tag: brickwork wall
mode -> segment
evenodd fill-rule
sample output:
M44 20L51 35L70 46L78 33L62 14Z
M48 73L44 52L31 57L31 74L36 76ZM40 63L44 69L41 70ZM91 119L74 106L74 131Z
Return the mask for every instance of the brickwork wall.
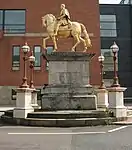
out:
M42 0L33 0L35 1L28 0L24 0L20 1L16 0L8 1L10 0L0 0L0 9L26 9L26 32L29 33L42 33L46 32L46 30L42 28L41 19L42 16L48 13L52 13L53 15L57 16L59 12L61 3L65 3L71 14L71 20L76 21L83 23L86 27L88 31L88 33L92 33L93 35L91 38L93 47L88 51L91 52L95 52L96 56L92 59L90 70L91 74L90 80L92 84L99 84L100 79L99 72L100 72L97 58L100 53L100 35L99 14L99 7L98 0L82 0L84 1L76 0L50 0L46 1ZM35 45L42 45L42 37L38 37L12 36L4 36L6 37L0 39L0 86L18 86L21 82L23 69L22 52L21 54L20 71L13 71L11 70L12 60L12 45L23 45L25 41L27 41L31 48ZM41 70L39 71L35 71L35 75L34 76L35 80L35 84L36 86L40 86L48 82L48 73L45 69L45 62L42 58L42 63ZM73 40L69 39L62 39L58 41L59 50L63 51L64 50L70 50L73 43ZM83 49L81 44L77 49L78 51ZM53 43L49 40L48 44L52 44Z

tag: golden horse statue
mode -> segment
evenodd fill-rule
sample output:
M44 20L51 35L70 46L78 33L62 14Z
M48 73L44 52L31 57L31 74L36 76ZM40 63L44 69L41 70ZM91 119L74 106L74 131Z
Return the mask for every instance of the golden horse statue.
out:
M73 52L75 52L75 49L80 42L82 42L84 46L84 51L82 52L86 52L88 47L89 49L92 46L91 41L87 32L86 28L83 24L76 22L72 22L70 29L69 30L67 25L65 26L61 26L58 32L56 37L54 33L57 22L57 20L55 16L51 14L48 14L44 16L42 18L42 26L45 27L46 27L48 35L47 37L43 39L43 46L45 50L46 48L46 40L50 39L51 38L53 42L54 46L54 50L53 50L54 52L57 51L57 39L60 38L64 38L73 37L76 42L73 46L71 50ZM83 32L84 37L82 39L81 35Z

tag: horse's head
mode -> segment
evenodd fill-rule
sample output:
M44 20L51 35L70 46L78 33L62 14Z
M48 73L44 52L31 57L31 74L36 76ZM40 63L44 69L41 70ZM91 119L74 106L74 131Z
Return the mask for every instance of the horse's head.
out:
M54 23L56 20L55 16L51 14L48 14L42 17L42 24L45 28L46 27L50 24Z

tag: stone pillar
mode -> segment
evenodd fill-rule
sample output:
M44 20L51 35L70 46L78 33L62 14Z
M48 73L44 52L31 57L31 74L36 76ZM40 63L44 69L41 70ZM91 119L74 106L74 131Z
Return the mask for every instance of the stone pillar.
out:
M55 52L50 54L46 54L46 58L49 62L49 72L48 76L49 82L48 86L43 90L42 91L42 109L45 110L51 110L49 111L58 110L96 110L97 108L97 102L96 95L94 95L93 88L89 83L90 73L89 68L89 64L94 54L79 52Z
M120 119L121 118L126 118L127 116L127 110L125 106L124 105L124 91L127 89L123 87L112 87L107 89L109 93L108 95L109 97L109 108L113 113L115 117Z
M14 108L13 115L14 118L26 118L28 113L33 112L34 110L32 106L31 107L32 93L33 90L28 88L19 88L17 89L16 104L16 108Z
M108 103L108 91L105 89L98 89L96 90L97 94L97 107L100 108L107 108L109 104Z
M37 101L37 94L38 90L34 89L32 92L32 101L31 105L34 109L38 109L39 107Z

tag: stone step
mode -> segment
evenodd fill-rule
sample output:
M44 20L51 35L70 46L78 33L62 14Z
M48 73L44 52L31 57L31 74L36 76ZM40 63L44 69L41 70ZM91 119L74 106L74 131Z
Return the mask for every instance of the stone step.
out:
M67 111L49 111L37 112L29 113L27 117L28 118L35 118L42 119L40 118L45 119L73 119L77 118L75 119L80 118L101 118L110 117L111 115L111 117L113 116L105 111L100 111L94 110L88 111L90 110L86 111L87 110L77 111L79 110L75 111L76 110L71 111L65 110Z
M3 115L2 118L3 121L7 123L19 125L31 126L35 126L52 127L73 127L90 126L102 125L106 125L113 124L111 123L117 120L113 117L101 118L86 118L70 119L44 119L34 118L18 119L13 118Z
M13 110L7 110L9 111L5 111L5 113L4 113L6 116L13 117Z

